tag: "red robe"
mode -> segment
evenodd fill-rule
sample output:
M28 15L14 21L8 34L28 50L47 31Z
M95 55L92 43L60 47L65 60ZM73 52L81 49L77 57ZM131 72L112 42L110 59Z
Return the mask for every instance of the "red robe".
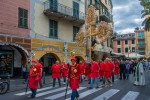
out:
M61 73L62 77L67 77L68 75L68 71L69 69L67 64L63 64L61 67Z
M90 79L90 69L91 65L87 63L86 65L85 63L85 75L89 77Z
M84 74L84 63L80 63L79 66L81 76L82 75Z
M39 80L38 77L39 75L38 70L36 65L31 67L30 67L28 79L28 84L29 88L33 89L37 89L38 88L38 84Z
M112 76L111 69L111 64L108 62L104 62L104 67L105 65L104 72L104 77L106 78L110 78Z
M41 80L42 79L42 75L41 70L42 72L42 67L43 67L41 63L39 63L35 66L37 67L37 71L39 74L39 80Z
M52 78L60 78L61 75L60 74L61 67L60 64L56 65L58 64L53 64L51 68L52 72Z
M71 67L70 76L70 88L73 90L77 90L79 88L80 80L80 69L78 64L73 65L69 66Z
M104 67L105 69L105 64L103 62L99 64L99 67L100 71L99 72L100 76L104 76L104 71L105 71Z
M99 66L97 62L92 62L91 65L91 69L90 67L91 72L90 76L91 78L95 78L99 77Z
M120 73L119 62L115 62L115 74L119 74Z

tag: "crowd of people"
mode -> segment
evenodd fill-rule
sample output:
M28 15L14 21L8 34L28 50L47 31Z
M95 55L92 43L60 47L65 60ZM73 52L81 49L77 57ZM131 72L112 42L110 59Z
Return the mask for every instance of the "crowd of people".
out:
M99 88L100 84L105 87L112 86L115 81L115 77L121 80L128 80L131 73L135 78L134 86L135 85L145 85L144 70L146 67L147 69L146 62L142 61L142 59L138 60L127 60L125 61L116 59L114 60L107 58L103 61L101 60L95 61L95 59L91 59L91 62L89 63L85 62L82 60L78 63L77 64L77 59L74 57L73 57L70 64L66 64L65 62L60 63L59 61L55 61L57 62L51 66L50 69L52 72L53 83L53 87L55 87L55 83L57 78L60 87L62 86L61 81L61 77L63 80L63 85L65 85L68 81L66 80L69 80L70 84L70 87L72 90L71 100L75 100L74 99L79 97L79 93L77 91L78 87L79 89L79 84L83 82L83 81L87 81L89 85L88 89L92 89L94 88L94 84L96 85L95 88ZM42 73L42 64L40 63L36 60L32 60L32 64L29 71L28 80L29 88L31 89L32 93L31 98L35 98L36 92L36 90L38 87L39 82L41 85Z

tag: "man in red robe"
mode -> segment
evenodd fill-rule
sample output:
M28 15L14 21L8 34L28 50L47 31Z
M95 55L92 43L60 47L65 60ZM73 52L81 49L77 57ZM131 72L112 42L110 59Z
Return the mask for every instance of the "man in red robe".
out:
M114 64L115 64L115 74L116 74L118 79L119 79L120 69L119 64L120 64L118 60L117 58Z
M61 69L61 76L63 77L64 83L63 82L64 86L66 83L66 79L68 75L68 71L69 69L67 64L64 63L66 62L62 62Z
M75 100L76 97L76 100L79 96L79 94L77 90L79 88L80 78L80 70L79 66L76 62L76 58L74 56L71 60L72 65L71 63L70 68L71 66L69 73L70 71L69 75L70 73L70 87L72 91L71 98L71 100Z
M61 71L60 73L61 68L61 64L60 66L59 61L56 61L56 64L53 64L51 68L52 72L53 83L53 87L55 87L55 82L57 78L58 80L60 88L61 86L60 78L61 74L60 76Z
M43 66L37 59L37 71L39 74L39 85L41 89L42 87L42 74Z
M113 84L114 82L114 77L115 73L114 75L115 67L114 62L110 59L109 58L109 62L111 69L111 74Z
M105 67L104 76L106 80L107 84L107 85L105 83L106 87L108 85L113 86L112 85L112 83L110 77L111 79L112 74L111 69L111 65L108 58L106 58L104 63L105 65L104 64Z
M90 63L86 63L85 66L85 75L87 80L89 80L89 85L90 83L90 70L91 64Z
M82 84L84 77L84 67L85 65L82 60L81 60L79 64L80 71L81 73L80 77L80 81Z
M104 70L105 66L105 65L103 61L101 59L99 62L99 73L101 77L103 82L103 87L105 85L105 81L104 74L105 68Z
M96 88L99 88L99 83L98 85L99 81L99 66L97 62L93 60L91 60L91 64L90 71L91 69L90 78L91 78L90 81L90 85L89 89L92 89L93 88L94 78L96 81Z
M32 93L31 96L31 98L35 98L36 95L36 91L38 87L39 77L40 73L38 71L38 65L37 67L38 62L36 60L32 60L32 64L29 71L28 80L28 85Z

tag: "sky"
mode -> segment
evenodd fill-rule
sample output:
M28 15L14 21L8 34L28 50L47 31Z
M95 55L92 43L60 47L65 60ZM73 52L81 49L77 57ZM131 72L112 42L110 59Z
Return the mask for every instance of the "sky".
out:
M135 28L138 27L140 27L142 23L143 19L141 19L141 12L143 8L140 4L139 0L112 0L113 4L113 16L115 31L116 32L120 34L122 34L133 33Z

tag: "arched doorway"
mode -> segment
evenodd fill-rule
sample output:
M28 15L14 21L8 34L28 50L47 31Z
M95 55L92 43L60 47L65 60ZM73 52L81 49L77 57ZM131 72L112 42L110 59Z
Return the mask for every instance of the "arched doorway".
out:
M84 59L80 56L76 56L77 62L78 64L81 60L84 61Z
M60 60L57 55L56 55L53 53L48 53L44 55L40 58L40 60L39 61L43 63L44 70L47 75L51 74L49 75L53 74L52 73L50 69L52 65L56 62L56 60L60 61Z
M14 43L14 44L9 43L11 44L6 43L8 44L4 45L1 45L0 43L0 77L7 77L5 76L10 75L14 77L21 77L22 75L22 66L26 64L25 63L27 62L27 59L29 55L28 51L19 45Z

